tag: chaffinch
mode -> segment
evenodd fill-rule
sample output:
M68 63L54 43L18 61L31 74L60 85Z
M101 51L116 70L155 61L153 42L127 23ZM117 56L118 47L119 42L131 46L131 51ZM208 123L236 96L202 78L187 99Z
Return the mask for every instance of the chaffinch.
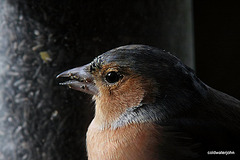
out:
M201 81L190 68L185 65L176 57L162 50L144 45L127 45L106 52L96 58L90 63L81 67L68 70L58 75L57 77L66 77L71 79L60 84L66 85L73 89L93 95L95 102L95 116L90 125L87 132L87 152L89 160L156 160L203 159L240 159L240 101L226 94L216 90L208 86ZM224 155L210 155L216 153Z

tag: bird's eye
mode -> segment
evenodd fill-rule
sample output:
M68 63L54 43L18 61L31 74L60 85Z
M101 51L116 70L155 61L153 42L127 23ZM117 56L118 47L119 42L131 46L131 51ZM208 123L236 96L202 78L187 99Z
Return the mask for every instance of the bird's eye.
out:
M118 72L112 71L107 73L105 78L108 83L115 83L120 80L121 76Z

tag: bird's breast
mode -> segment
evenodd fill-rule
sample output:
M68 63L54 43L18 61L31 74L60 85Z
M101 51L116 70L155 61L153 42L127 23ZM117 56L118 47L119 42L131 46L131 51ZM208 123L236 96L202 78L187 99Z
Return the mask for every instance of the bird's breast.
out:
M88 129L87 136L87 148L88 156L89 160L153 160L158 159L158 148L159 142L162 139L159 137L159 133L153 124L146 123L138 124L130 124L130 125L115 129L114 130L109 128L103 130L99 129L95 122L93 120Z

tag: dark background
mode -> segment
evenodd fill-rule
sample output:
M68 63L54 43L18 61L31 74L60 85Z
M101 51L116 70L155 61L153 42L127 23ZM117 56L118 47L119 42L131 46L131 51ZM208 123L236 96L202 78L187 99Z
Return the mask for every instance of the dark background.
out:
M167 50L181 58L185 63L193 67L194 61L197 75L207 84L240 99L240 75L239 70L240 66L238 48L240 41L240 15L237 2L232 1L174 0L153 0L131 1L127 0L115 1L108 0L104 1L64 0L0 0L0 20L5 19L0 24L0 78L0 160L12 159L33 160L45 159L50 160L77 160L86 158L85 143L85 134L89 123L93 117L94 107L90 96L58 85L55 76L65 70L88 63L96 56L110 49L123 45L137 43L146 44ZM50 57L52 61L44 61L40 54L44 50ZM195 58L194 60L193 48L195 48Z
M194 0L193 6L194 12L194 24L195 46L195 53L196 71L198 76L207 84L214 88L227 93L239 99L240 99L240 54L239 50L240 42L240 12L237 1L212 1Z

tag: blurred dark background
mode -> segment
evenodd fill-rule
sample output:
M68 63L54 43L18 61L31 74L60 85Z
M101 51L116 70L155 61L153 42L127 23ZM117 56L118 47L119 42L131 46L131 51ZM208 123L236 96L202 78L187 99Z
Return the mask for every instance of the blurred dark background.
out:
M194 27L195 53L196 71L198 76L207 84L214 88L227 93L239 99L240 99L240 54L239 50L240 42L240 12L237 1L217 1L215 0L211 1L193 0L194 20Z
M196 70L197 75L207 84L240 99L240 82L238 44L240 44L240 17L237 2L227 1L177 0L153 0L131 1L127 0L115 1L108 0L104 1L64 0L0 0L0 113L0 160L10 159L15 160L41 160L73 160L86 159L85 142L85 133L94 113L94 104L88 95L59 86L54 76L65 70L88 63L96 56L106 51L119 46L129 44L146 44L167 50L181 59L185 63Z

